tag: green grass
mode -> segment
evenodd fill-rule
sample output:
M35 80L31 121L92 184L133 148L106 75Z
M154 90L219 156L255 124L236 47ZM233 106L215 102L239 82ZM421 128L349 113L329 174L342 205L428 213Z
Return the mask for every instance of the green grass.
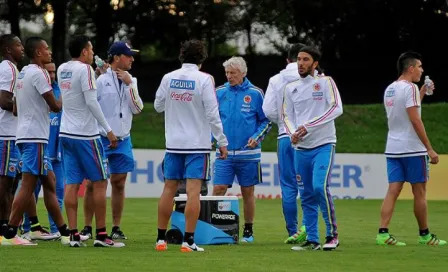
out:
M169 245L168 252L157 252L153 249L156 237L157 199L127 199L125 208L122 228L129 238L125 248L94 248L90 240L87 248L70 248L62 246L59 242L40 242L37 247L0 247L0 272L14 271L149 271L318 271L364 271L446 271L448 264L448 246L436 248L417 244L418 229L413 215L413 205L411 201L398 201L390 231L399 239L408 243L406 247L387 247L375 245L381 201L361 200L343 200L335 202L341 245L335 252L303 252L291 251L289 245L282 244L286 234L279 200L257 200L257 213L254 226L256 243L235 245L205 246L206 252L185 254L180 252L178 245ZM441 238L448 239L448 229L446 225L446 210L447 202L439 201L429 201L431 229ZM42 202L38 204L41 222L48 225ZM321 238L323 241L323 226L321 221ZM110 216L108 226L110 227Z
M342 153L383 153L385 147L387 132L387 126L385 113L383 105L345 105L343 115L336 120L338 142L337 147L337 152ZM133 143L135 148L158 149L165 149L164 123L163 114L156 113L152 104L146 103L143 112L139 115L134 117L134 122L132 130ZM443 103L423 105L422 112L423 120L429 137L435 150L440 154L448 154L448 126L442 124L447 124L448 112L448 105ZM276 145L277 129L275 125L263 142L263 151L276 151Z

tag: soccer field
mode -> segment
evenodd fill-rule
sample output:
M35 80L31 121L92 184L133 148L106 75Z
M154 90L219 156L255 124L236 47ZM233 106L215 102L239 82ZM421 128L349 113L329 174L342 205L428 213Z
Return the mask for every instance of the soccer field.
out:
M390 229L397 238L407 243L407 247L387 247L374 245L377 231L381 201L365 200L341 200L335 202L336 212L339 228L341 245L336 251L328 252L320 251L316 252L290 251L291 246L283 243L286 236L280 200L257 200L257 212L254 226L255 242L251 244L204 246L206 253L180 253L180 245L169 245L168 252L155 252L154 247L156 237L157 199L126 199L122 228L128 237L125 248L94 248L90 240L86 248L71 248L63 246L58 242L40 242L37 247L0 247L0 271L115 271L293 271L365 271L447 271L448 263L448 247L430 247L417 244L418 227L414 218L412 201L402 200L398 202ZM443 239L448 239L447 201L429 201L430 229ZM41 224L48 225L43 203L39 203L39 213ZM324 226L320 219L321 240L324 240ZM110 232L110 208L107 222ZM82 229L82 220L78 225ZM240 233L242 229L240 221Z

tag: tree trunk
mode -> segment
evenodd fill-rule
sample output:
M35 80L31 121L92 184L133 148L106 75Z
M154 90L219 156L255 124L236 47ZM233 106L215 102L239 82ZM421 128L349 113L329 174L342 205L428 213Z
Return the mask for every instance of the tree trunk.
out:
M67 22L67 12L66 12L68 5L68 0L53 0L52 5L54 13L54 22L52 32L52 42L53 60L57 66L65 61L66 44Z
M114 30L112 26L113 24L112 20L113 12L112 6L110 5L110 1L98 0L96 9L95 14L94 21L96 28L96 34L94 48L94 52L102 57L106 57L109 46L109 42L110 38L114 36Z
M21 37L21 33L19 24L20 18L18 2L17 0L8 0L7 5L8 3L8 17L11 27L11 33L15 34L16 36Z

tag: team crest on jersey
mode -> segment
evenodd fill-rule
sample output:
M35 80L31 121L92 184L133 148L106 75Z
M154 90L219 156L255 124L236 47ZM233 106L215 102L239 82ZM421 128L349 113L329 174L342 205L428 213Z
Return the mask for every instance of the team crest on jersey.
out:
M10 167L9 165L9 171L11 172L15 172L16 169L15 168L12 164Z
M23 161L19 161L19 167L21 167L22 169L23 165Z
M297 174L296 177L296 179L299 183L301 180L301 176Z
M313 89L314 91L318 91L321 90L321 87L319 83L315 83L317 84L314 84Z
M251 96L250 95L246 95L245 97L244 95L244 101L247 105L248 104L251 102Z
M46 163L44 163L44 169L47 170L48 170L48 164Z

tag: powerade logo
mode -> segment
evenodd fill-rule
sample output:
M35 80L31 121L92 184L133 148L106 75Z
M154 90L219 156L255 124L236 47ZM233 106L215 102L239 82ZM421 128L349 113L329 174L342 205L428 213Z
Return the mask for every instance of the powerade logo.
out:
M195 89L195 81L189 80L172 79L170 83L170 88L176 89L180 89L193 90Z

